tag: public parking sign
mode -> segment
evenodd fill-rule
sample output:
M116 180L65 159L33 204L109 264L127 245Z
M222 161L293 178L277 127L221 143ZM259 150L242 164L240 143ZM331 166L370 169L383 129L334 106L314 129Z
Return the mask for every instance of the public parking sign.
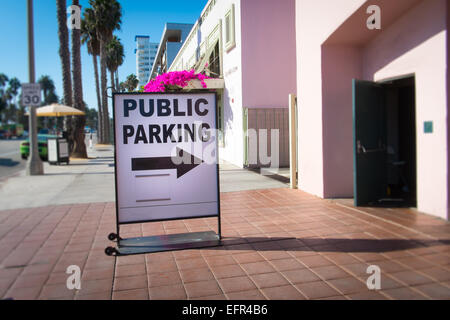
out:
M26 84L22 84L22 102L23 106L28 106L37 107L41 105L41 88L39 83L24 83Z
M216 131L216 93L205 92L203 93L137 93L114 93L115 159L117 224L123 224L167 220L219 216L220 209L219 198L218 161Z

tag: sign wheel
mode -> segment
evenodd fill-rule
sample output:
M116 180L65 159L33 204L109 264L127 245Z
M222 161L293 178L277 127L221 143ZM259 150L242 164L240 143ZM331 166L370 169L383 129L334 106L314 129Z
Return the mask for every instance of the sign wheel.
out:
M106 249L105 247L105 254L109 256L111 256L118 255L119 253L116 248L111 247L107 247Z

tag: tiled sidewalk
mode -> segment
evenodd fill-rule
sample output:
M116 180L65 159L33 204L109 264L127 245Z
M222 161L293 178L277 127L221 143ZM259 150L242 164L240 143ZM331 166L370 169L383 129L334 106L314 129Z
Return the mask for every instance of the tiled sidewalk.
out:
M104 254L104 248L112 243L105 237L115 229L115 209L113 203L71 205L4 211L0 212L0 297L19 299L450 299L450 223L410 210L396 209L353 208L347 201L335 202L318 199L300 191L285 189L272 189L221 194L223 247L119 257L109 257ZM126 226L121 228L121 237L180 233L191 231L217 230L217 219L197 219ZM65 269L70 265L79 265L82 271L81 290L67 290ZM378 265L381 269L381 290L371 292L366 285L368 265Z

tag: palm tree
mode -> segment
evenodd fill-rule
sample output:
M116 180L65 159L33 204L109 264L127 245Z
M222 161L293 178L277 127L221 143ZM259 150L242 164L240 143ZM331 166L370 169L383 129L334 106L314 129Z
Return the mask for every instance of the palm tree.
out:
M110 72L111 78L111 86L114 92L119 89L114 78L119 66L123 65L124 59L124 48L120 41L120 39L115 35L107 45L107 67Z
M88 54L92 56L93 60L94 72L96 87L97 101L98 111L98 115L97 133L99 141L103 141L102 137L104 132L103 126L102 109L102 104L100 92L99 78L98 67L98 59L97 59L100 54L100 42L97 37L97 33L95 27L95 14L92 8L87 8L84 12L84 16L81 25L81 31L82 43L87 45Z
M39 78L38 82L41 86L41 90L43 91L43 98L44 96L43 102L44 104L48 104L49 103L48 98L51 92L53 92L54 94L55 88L54 81L48 75L44 75Z
M95 28L97 32L97 36L100 41L101 86L102 100L102 109L103 123L105 130L105 135L100 143L109 143L110 139L109 116L108 108L107 85L106 60L107 62L107 43L112 39L114 30L120 29L121 21L121 4L116 0L88 0L94 12L95 20Z
M85 107L83 99L82 80L81 57L80 28L72 28L72 55L73 79L74 107L84 112L85 111ZM76 116L73 134L73 145L72 156L79 158L87 158L86 146L84 141L85 139L84 129L86 121L86 116ZM80 7L80 11L81 13L81 8L79 4L79 0L73 0L72 5Z
M130 74L127 78L124 84L125 84L125 87L129 93L130 92L136 91L137 87L139 83L139 79L134 74Z
M56 0L57 8L58 34L60 47L59 51L62 67L63 91L63 101L64 105L73 106L72 93L71 66L70 63L69 38L67 24L67 15L66 11L67 9L66 0ZM64 126L67 131L71 131L71 121L70 117L66 117Z

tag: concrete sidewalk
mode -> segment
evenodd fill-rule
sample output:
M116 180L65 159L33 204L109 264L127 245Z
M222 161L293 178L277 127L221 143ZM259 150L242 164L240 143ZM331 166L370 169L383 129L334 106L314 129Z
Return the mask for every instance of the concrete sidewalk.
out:
M87 150L90 160L71 160L70 164L57 166L44 163L44 176L26 176L24 170L17 175L4 180L0 180L0 210L68 204L103 202L115 202L114 161L113 146L102 146ZM288 183L279 181L270 176L265 176L252 171L242 169L224 162L220 167L220 191L224 192L287 187Z

